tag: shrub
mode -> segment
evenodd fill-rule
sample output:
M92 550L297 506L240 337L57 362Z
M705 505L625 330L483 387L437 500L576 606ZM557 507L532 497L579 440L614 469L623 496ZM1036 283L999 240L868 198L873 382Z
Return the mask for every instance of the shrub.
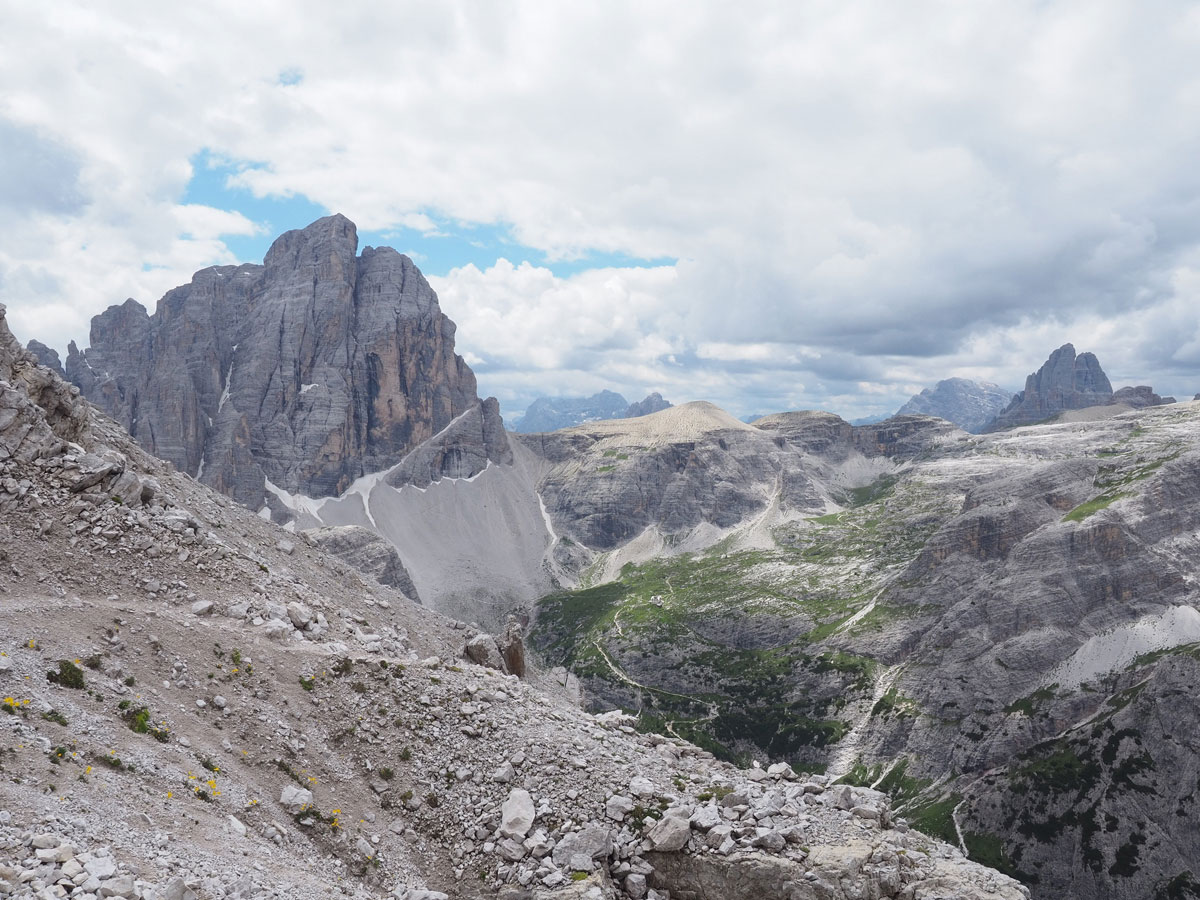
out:
M59 660L57 673L52 671L47 673L47 679L52 683L74 689L82 689L86 686L82 669L69 660Z

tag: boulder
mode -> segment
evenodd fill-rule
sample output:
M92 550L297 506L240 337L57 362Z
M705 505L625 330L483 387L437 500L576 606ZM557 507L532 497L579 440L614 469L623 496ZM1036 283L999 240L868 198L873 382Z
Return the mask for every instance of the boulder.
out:
M521 788L513 788L502 806L500 832L507 837L523 840L532 826L535 816L535 810L531 795L525 790Z
M687 844L691 833L689 820L681 815L666 814L651 827L646 835L652 850L667 852L682 850Z
M281 805L290 812L294 814L311 807L313 800L313 795L311 791L294 785L288 784L283 787L281 793L279 801Z
M469 639L464 648L464 656L471 661L487 667L504 671L504 662L495 638L485 633L480 633Z

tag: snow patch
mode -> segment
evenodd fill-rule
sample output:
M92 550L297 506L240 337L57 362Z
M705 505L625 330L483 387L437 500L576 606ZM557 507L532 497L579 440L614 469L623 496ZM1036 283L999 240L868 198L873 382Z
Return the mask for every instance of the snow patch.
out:
M234 368L234 363L231 361L225 376L225 380L224 389L219 401L218 410L218 415L230 397L230 393L231 381ZM236 344L234 348L236 351Z
M544 501L541 495L535 491L540 511L548 534L550 539L550 545L552 546L558 542L559 538L553 527L552 521L545 506Z
M318 499L299 494L293 494L277 486L268 479L265 479L265 486L266 490L276 496L286 508L297 514L307 514L316 519L320 519L320 511L327 498Z
M1139 655L1185 644L1200 641L1200 612L1190 606L1176 606L1160 614L1147 616L1131 624L1120 626L1089 638L1069 658L1049 672L1043 679L1043 685L1057 684L1065 689L1076 689L1084 682L1096 677L1128 667Z
M311 384L302 384L301 388L299 393L302 395L318 387L318 384L313 383Z

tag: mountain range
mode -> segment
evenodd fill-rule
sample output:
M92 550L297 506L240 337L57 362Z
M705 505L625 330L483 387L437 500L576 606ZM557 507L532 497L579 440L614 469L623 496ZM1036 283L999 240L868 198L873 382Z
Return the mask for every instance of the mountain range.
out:
M524 433L548 432L593 421L643 416L669 408L672 404L664 399L658 392L653 392L642 400L631 404L620 393L605 390L586 398L562 397L555 398L541 397L533 401L522 416L516 420L512 430Z
M533 666L557 667L593 710L624 709L638 727L735 765L782 763L859 790L883 791L908 823L1023 881L1036 897L1188 896L1200 847L1195 807L1200 755L1183 736L1200 724L1189 686L1200 673L1200 614L1196 607L1200 406L1168 403L1147 387L1114 391L1094 355L1063 346L1003 406L954 379L912 400L980 423L984 408L999 408L978 434L922 413L855 427L828 412L785 412L745 423L703 402L533 434L508 433L493 399L479 400L472 373L453 351L453 328L412 262L388 249L356 251L353 225L337 215L279 238L262 266L209 268L163 299L152 316L131 301L96 318L88 350L71 349L65 369L83 394L152 452L259 513L253 532L353 563L435 610L505 632L514 613L527 628ZM132 499L132 484L117 490L113 468L91 487ZM899 890L877 885L847 895L896 896ZM65 400L46 404L56 415L79 416Z

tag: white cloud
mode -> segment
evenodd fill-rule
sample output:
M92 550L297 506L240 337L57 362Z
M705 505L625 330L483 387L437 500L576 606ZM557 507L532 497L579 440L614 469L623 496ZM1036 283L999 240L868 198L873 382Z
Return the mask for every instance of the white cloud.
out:
M1015 386L1063 339L1097 352L1108 369L1183 389L1200 376L1189 253L1199 247L1200 21L1194 9L1168 2L1062 2L741 4L736 12L692 3L578 5L545 2L404 4L361 10L315 2L226 3L9 6L0 43L0 121L21 146L51 147L52 165L33 167L46 202L0 220L0 295L21 335L57 344L83 336L89 316L131 294L148 304L203 264L235 261L221 240L254 227L245 217L181 206L192 156L201 149L248 164L236 180L258 194L304 195L370 229L405 227L433 235L438 221L505 225L516 240L563 260L597 250L681 260L667 271L603 270L560 280L533 266L464 267L438 284L488 390L507 396L614 386L664 386L677 400L704 395L746 410L767 402L812 405L855 396L863 409L902 401L907 386L966 372ZM892 393L864 395L856 383L894 386Z

